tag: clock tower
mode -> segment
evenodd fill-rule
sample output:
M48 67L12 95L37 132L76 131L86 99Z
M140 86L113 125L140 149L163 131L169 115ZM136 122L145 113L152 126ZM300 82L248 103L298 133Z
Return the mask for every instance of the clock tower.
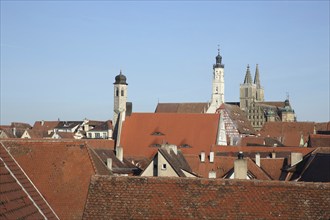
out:
M220 54L220 50L218 47L218 54L216 57L216 62L213 66L213 72L212 87L212 91L211 102L209 107L206 113L215 113L222 103L224 103L224 64L222 64L222 58Z

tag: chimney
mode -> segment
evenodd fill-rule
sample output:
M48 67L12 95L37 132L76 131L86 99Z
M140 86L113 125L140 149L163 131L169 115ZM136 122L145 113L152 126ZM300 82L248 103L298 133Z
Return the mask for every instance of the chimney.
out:
M301 161L302 161L303 157L302 153L294 152L292 152L291 155L291 166L295 165Z
M273 151L271 155L273 156L271 156L273 159L276 158L276 152Z
M116 149L116 156L122 163L123 161L123 148L121 146L117 146Z
M260 161L261 163L260 158L260 153L258 153L255 155L255 159L256 165L260 167L261 165Z
M41 121L41 126L44 126L44 120Z
M107 165L108 169L112 170L112 158L107 158Z
M209 171L208 179L209 178L215 179L216 177L216 171L210 170L212 171Z
M205 152L203 150L201 153L201 162L205 162Z
M234 161L234 179L246 179L247 177L247 160L243 158L243 152L239 152L238 157L239 158Z
M211 163L215 162L214 161L214 153L215 152L211 151L209 157L210 164Z
M12 130L14 137L16 137L16 127L13 127Z

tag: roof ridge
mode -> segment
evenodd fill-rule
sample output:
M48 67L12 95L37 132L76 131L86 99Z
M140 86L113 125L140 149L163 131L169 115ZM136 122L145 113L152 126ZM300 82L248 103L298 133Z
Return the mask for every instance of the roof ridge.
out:
M92 158L91 151L90 153L91 149L91 148L85 140L84 142L86 146L89 159L90 160L95 174L97 174L97 171L96 166Z

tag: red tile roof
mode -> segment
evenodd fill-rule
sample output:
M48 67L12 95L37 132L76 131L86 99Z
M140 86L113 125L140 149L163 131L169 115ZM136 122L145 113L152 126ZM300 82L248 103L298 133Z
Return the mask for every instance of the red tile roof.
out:
M311 147L330 147L330 135L323 135L317 134L313 134L309 136L308 146Z
M83 219L273 219L277 218L284 219L330 219L330 183L305 183L270 181L233 180L213 179L183 178L123 177L93 176L90 185L86 204L84 212Z
M307 141L309 135L314 133L314 127L315 123L313 122L266 122L260 131L261 136L265 136L270 137L277 139L282 142L285 146L299 146L300 142L301 136L303 136L304 141Z
M216 173L216 178L220 178L224 177L224 175L234 168L234 162L237 158L238 157L220 156L215 156L214 158L214 162L210 163L208 159L205 160L205 162L201 162L199 156L195 155L185 155L185 157L193 172L195 173L199 176L204 178L208 178L208 175L210 171L215 171ZM266 173L259 167L249 158L247 158L247 162L248 170L257 178L255 179L264 180L271 180L270 176Z
M84 141L72 140L63 141L53 140L42 140L20 139L18 140L0 141L13 156L48 202L58 215L60 219L81 219L86 198L90 177L96 172L93 167L87 147Z
M198 154L203 150L210 149L216 142L219 119L219 114L190 114L168 113L133 113L131 116L126 118L123 124L121 139L121 144L124 150L124 155L131 156L139 156L152 157L157 151L159 146L165 142L176 145L181 149L183 153L191 153Z
M0 146L0 219L59 219L55 213L44 198L35 187L34 185L14 159L1 143Z
M209 103L158 103L158 104L155 111L157 113L205 113L208 108Z
M260 161L260 165L261 169L265 171L273 180L280 180L281 174L282 174L282 170L285 164L285 158L261 158Z

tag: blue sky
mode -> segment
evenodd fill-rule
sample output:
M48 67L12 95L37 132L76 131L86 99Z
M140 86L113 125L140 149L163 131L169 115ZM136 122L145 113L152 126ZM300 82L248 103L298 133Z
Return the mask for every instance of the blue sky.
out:
M8 124L13 121L27 122L32 124L37 120L82 120L86 118L98 120L113 119L113 86L114 78L121 69L127 77L128 85L128 98L133 104L133 112L153 112L158 102L205 102L211 99L212 69L219 43L225 67L225 101L239 101L239 86L243 81L247 64L250 64L254 76L255 64L259 64L261 83L265 90L265 100L270 101L285 101L288 92L299 121L329 121L329 1L183 1L179 2L167 1L1 1L1 117L0 124Z

